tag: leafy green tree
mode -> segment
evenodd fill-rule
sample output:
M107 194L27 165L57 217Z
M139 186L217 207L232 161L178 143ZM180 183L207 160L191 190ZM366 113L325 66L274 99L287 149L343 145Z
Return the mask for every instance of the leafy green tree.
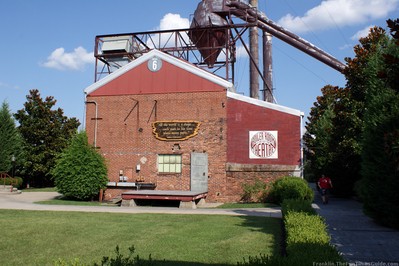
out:
M26 162L23 164L26 171L26 182L38 187L47 186L53 186L53 181L50 172L51 168L54 167L56 158L67 145L72 136L76 134L77 129L80 124L76 118L68 118L63 114L63 110L60 108L52 110L56 102L52 96L48 96L43 101L38 90L30 90L29 94L23 108L14 115L19 123L19 131L24 139L26 155Z
M323 95L318 97L312 108L311 107L310 115L306 124L306 132L304 136L304 140L307 148L306 151L306 158L310 168L310 174L308 171L305 175L311 174L315 176L321 175L330 161L332 160L328 149L328 145L331 140L331 133L333 125L332 120L334 116L333 107L336 97L335 93L339 88L328 85L321 89Z
M376 27L371 29L368 37L359 40L360 44L354 47L355 58L346 58L347 66L344 72L347 81L346 88L340 88L327 86L321 90L323 94L312 109L310 114L309 121L306 126L308 132L304 137L305 144L310 148L306 154L310 160L307 164L307 169L317 177L323 172L331 177L334 183L334 193L342 195L350 195L354 193L355 184L361 177L361 156L363 147L362 134L364 127L364 120L366 100L369 85L368 82L369 75L366 71L370 59L380 48L379 44L382 39L386 38L385 31L381 28Z
M324 173L330 176L334 182L335 194L348 195L353 194L353 189L355 182L359 179L360 159L360 148L358 144L361 130L361 122L356 115L356 103L351 100L350 95L351 91L347 88L340 88L329 85L322 88L322 96L319 96L311 109L310 115L306 124L307 131L304 136L304 140L307 148L305 151L306 157L306 171L304 175L314 177L307 180L315 180Z
M65 196L81 200L87 200L97 196L100 190L105 188L108 181L107 174L107 170L104 159L94 148L88 144L87 136L85 132L79 132L72 140L70 145L64 151L59 158L55 167L52 172L55 179L56 186L59 192Z
M0 108L0 172L8 172L11 174L15 170L14 167L20 164L21 160L23 160L22 139L17 129L8 104L5 100Z
M399 59L399 41L398 36L399 20L394 21L388 20L388 25L391 29L391 35L393 39L388 36L380 38L374 53L370 56L367 64L363 70L365 75L367 84L367 90L365 94L365 107L363 140L362 167L362 178L358 185L359 194L363 200L365 211L372 217L383 224L393 227L399 228L399 196L397 192L399 188L399 95L398 79L399 71L398 65Z
M347 194L358 179L356 190L363 200L365 210L374 218L387 225L399 228L399 196L397 192L399 188L399 37L399 19L387 21L391 36L387 35L384 29L377 27L371 28L368 36L359 40L359 44L354 47L355 58L346 58L347 66L344 72L347 81L346 88L335 90L328 86L323 90L323 94L312 109L307 128L308 132L304 137L308 150L307 154L310 159L308 163L310 170L316 173L324 170L334 181L334 188L340 190L340 194ZM328 131L327 135L320 132Z

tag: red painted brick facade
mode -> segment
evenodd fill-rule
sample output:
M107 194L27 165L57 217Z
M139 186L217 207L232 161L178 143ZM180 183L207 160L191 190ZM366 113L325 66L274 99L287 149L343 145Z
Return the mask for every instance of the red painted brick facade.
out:
M300 126L301 120L300 116L256 105L235 99L228 98L228 155L227 159L229 163L252 164L281 165L300 165ZM278 159L249 159L249 131L278 131Z

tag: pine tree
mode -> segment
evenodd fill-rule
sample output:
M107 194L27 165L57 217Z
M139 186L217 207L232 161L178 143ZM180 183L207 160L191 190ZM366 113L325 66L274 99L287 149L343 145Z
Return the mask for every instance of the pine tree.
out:
M0 172L7 172L13 174L13 169L16 165L20 163L23 158L22 153L22 140L20 135L17 129L8 104L5 100L0 109Z

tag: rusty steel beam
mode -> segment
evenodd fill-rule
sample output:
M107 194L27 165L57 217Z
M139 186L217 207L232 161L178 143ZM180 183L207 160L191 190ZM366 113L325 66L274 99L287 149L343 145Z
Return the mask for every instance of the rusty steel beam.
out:
M346 65L324 51L316 46L305 40L300 37L275 23L266 17L266 15L253 8L253 7L243 2L235 0L226 0L226 6L233 7L230 12L241 19L248 20L248 15L252 17L255 20L257 20L258 27L285 42L306 53L316 59L322 62L336 70L342 72L346 66Z

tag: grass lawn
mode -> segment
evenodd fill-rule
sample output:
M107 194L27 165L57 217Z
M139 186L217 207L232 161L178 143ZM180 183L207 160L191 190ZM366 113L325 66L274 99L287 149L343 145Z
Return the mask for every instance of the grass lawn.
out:
M280 206L272 203L225 203L221 205L216 208L228 209L233 208L231 209L238 208L261 208L274 207L278 207Z
M38 188L31 187L29 188L23 188L22 191L25 192L55 192L58 190L54 187Z
M72 200L60 198L56 198L56 199L42 201L38 201L34 203L48 205L70 205L89 206L102 206L119 207L118 205L110 203L95 201L82 201Z
M141 258L147 258L151 254L152 259L158 261L166 260L168 265L235 265L249 256L278 254L281 233L280 220L273 218L237 216L205 215L134 214L58 212L7 210L0 210L0 226L2 230L2 235L0 243L0 265L52 265L59 259L70 261L77 257L81 263L100 262L103 256L114 256L115 247L119 245L121 252L128 255L127 248L134 245L136 253Z

